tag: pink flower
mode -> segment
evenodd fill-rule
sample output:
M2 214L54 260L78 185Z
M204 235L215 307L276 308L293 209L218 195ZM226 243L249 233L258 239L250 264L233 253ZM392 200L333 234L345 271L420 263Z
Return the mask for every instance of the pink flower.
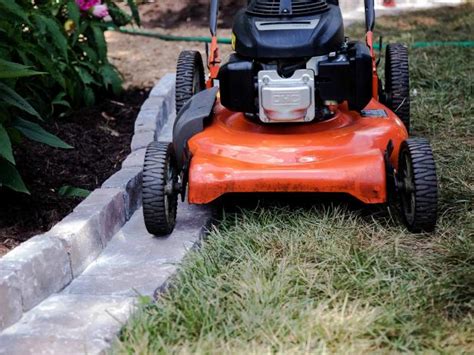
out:
M92 9L92 13L95 17L102 18L109 16L109 14L107 6L104 4L97 4L99 5L95 5Z
M100 0L76 0L76 3L79 7L81 11L87 11L91 9L93 7L100 4Z

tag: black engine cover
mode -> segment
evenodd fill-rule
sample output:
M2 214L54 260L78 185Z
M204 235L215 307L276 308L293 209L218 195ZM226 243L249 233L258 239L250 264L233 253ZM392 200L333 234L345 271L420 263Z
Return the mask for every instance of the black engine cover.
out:
M220 88L221 101L222 105L232 111L250 113L257 113L257 108L258 93L257 80L258 72L261 68L261 66L250 60L244 58L240 58L233 53L230 57L229 62L221 67L218 76Z
M337 56L332 59L319 63L319 75L316 79L319 97L323 100L331 100L340 102L346 100L348 101L350 109L359 111L366 107L372 97L372 58L368 47L363 42L351 42L348 47L346 56L344 60L340 60L341 56Z
M299 57L310 57L324 55L337 50L344 41L344 29L341 11L337 5L327 4L324 12L311 15L274 17L253 14L244 9L238 12L234 20L233 33L235 37L235 51L242 56L255 59L283 59Z
M369 49L365 43L359 42L355 42L350 45L349 50L349 56L351 63L351 75L350 77L352 89L348 99L349 103L349 108L355 110L359 111L365 108L372 98L373 90L373 72L372 74L373 66L372 57Z

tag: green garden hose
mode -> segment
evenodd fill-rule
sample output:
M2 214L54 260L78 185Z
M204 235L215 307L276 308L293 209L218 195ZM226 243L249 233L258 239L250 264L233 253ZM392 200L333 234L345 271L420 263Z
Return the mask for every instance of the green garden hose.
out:
M123 28L116 29L117 30L122 33L139 36L151 37L166 41L196 42L211 43L211 37L201 36L180 36L165 34L153 31L139 30L135 29ZM455 47L474 47L474 41L448 41L444 42L440 41L436 41L432 42L415 42L410 44L410 48L423 48L444 46ZM218 43L225 44L231 44L231 38L218 38ZM375 49L379 49L379 45L377 43L374 47Z
M201 36L178 36L165 34L153 31L140 30L125 28L112 28L122 33L139 36L150 37L155 38L166 41L194 42L198 42L209 43L211 42L211 37ZM231 38L218 38L218 43L225 44L231 44Z
M423 48L432 47L443 46L462 47L474 47L474 41L448 41L444 42L440 41L435 41L433 42L415 42L411 44L412 49L413 48Z

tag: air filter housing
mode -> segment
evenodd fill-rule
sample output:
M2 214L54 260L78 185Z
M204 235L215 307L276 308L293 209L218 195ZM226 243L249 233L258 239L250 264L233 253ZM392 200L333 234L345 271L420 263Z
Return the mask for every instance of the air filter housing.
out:
M240 10L235 17L233 28L235 51L240 55L247 58L271 60L276 59L310 58L316 56L326 55L339 49L344 41L344 28L342 15L336 0L251 0L247 8Z
M251 0L247 10L248 13L253 15L266 17L273 16L305 16L317 14L324 12L328 10L328 5L326 0Z

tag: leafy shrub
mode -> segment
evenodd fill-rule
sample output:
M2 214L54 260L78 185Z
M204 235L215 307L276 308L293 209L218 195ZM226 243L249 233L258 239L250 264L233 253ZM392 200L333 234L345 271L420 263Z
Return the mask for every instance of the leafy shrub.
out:
M0 0L0 187L4 186L20 192L29 193L15 166L15 162L12 145L19 144L24 137L59 148L72 148L55 136L45 131L38 123L71 109L85 105L92 105L98 96L110 93L118 94L121 89L122 80L116 68L110 64L107 58L107 49L104 32L110 24L121 26L131 22L132 18L124 12L111 0L105 0L104 5L98 0ZM140 23L134 0L127 0L136 22ZM109 16L112 23L105 22Z

